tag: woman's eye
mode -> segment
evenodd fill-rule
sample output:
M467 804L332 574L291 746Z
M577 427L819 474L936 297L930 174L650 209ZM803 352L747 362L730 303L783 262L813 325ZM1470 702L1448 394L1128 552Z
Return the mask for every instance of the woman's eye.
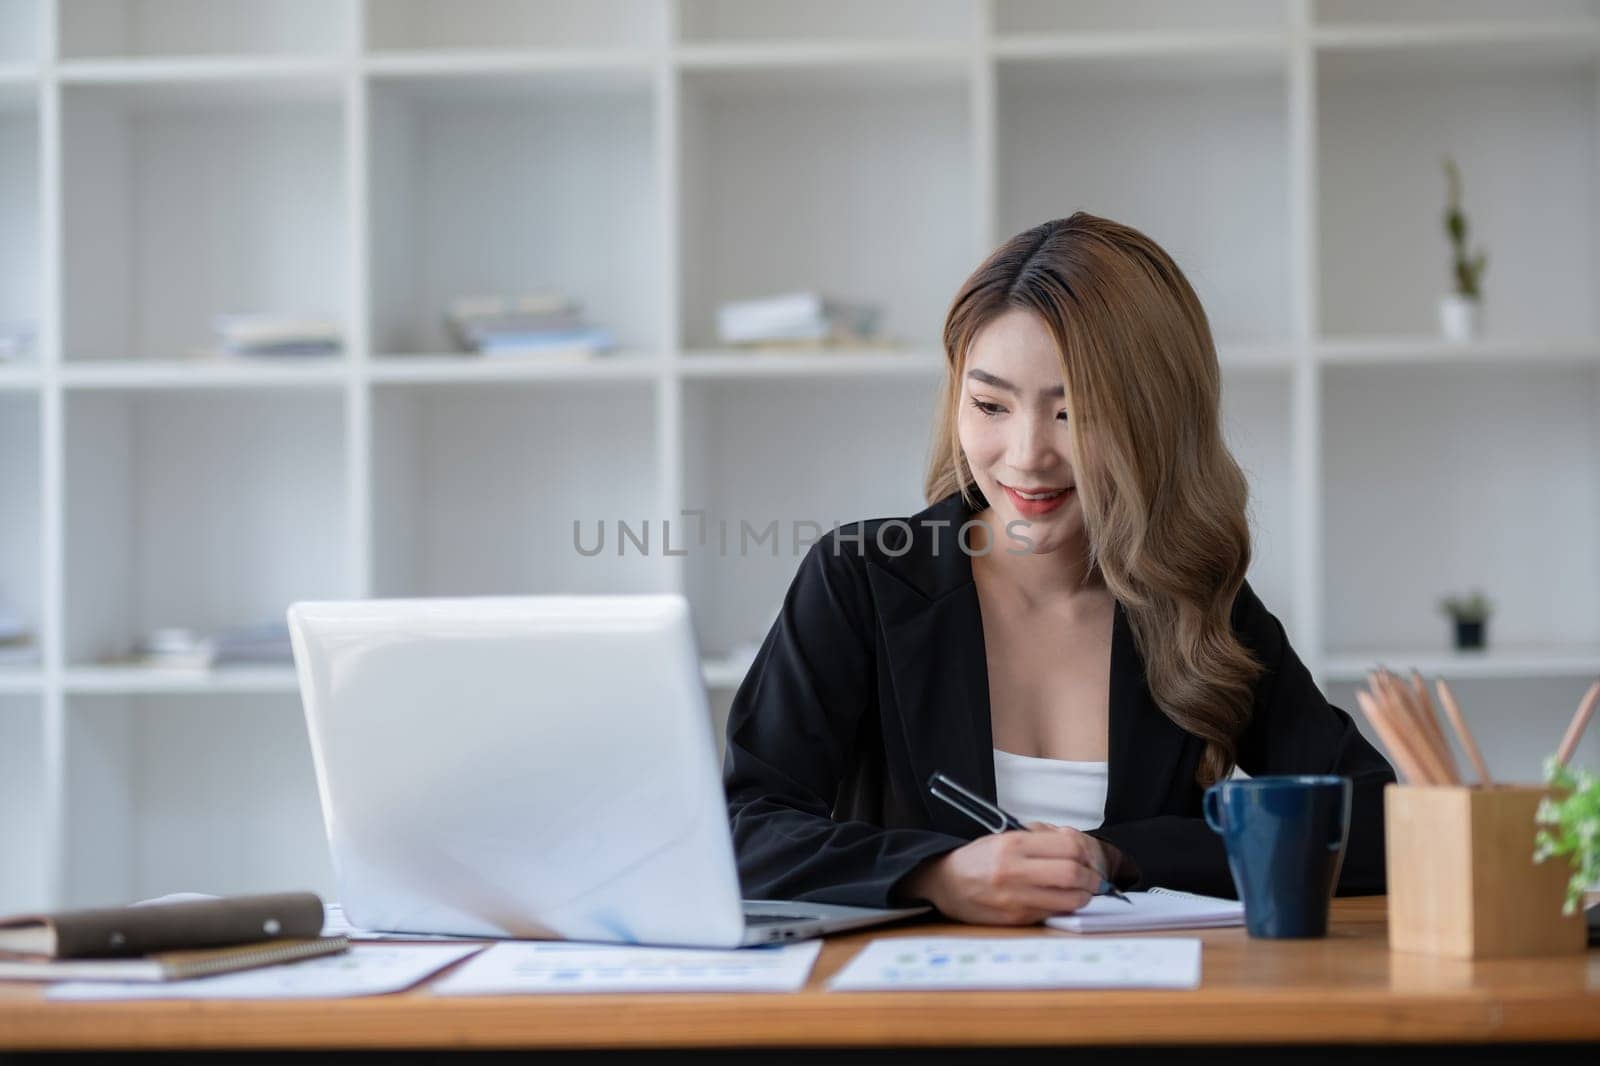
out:
M1063 411L1058 414L1058 418L1063 421L1067 421L1069 416L1067 412Z
M1003 410L1000 405L986 402L974 399L972 402L973 406L988 417L992 417Z

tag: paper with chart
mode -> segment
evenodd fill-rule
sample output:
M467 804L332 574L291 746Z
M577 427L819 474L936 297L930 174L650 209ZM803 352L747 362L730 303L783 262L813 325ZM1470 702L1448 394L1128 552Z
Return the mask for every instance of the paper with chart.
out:
M718 950L559 942L498 942L430 988L438 995L629 992L713 991L789 992L802 988L820 950L820 940L788 945Z
M1191 938L1100 938L1085 940L1062 937L988 938L980 937L910 937L875 939L828 982L834 991L1114 988L1195 988L1200 984L1201 942Z
M452 963L483 948L481 944L448 945L440 944L361 944L342 953L285 964L202 978L162 983L64 982L51 987L46 995L52 999L89 1000L168 999L296 999L372 995L402 991Z

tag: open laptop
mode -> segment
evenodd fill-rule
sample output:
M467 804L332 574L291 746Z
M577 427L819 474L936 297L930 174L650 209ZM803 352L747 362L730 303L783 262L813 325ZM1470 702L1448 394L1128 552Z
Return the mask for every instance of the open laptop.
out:
M686 599L678 594L307 602L289 607L288 620L328 839L346 916L359 929L729 948L798 939L914 916L927 909L879 910L806 903L741 900L710 715Z

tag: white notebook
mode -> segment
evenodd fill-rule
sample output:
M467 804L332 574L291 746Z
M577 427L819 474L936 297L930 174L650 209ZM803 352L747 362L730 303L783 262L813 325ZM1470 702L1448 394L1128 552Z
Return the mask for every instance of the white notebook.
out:
M1078 933L1117 932L1220 927L1244 924L1244 910L1241 902L1157 887L1147 891L1125 893L1130 902L1125 903L1109 896L1096 896L1084 907L1070 914L1048 918L1044 924L1052 928Z

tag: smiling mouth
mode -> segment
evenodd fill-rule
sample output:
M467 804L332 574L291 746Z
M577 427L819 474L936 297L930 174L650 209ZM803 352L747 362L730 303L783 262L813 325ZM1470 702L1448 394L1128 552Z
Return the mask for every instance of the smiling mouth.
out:
M1052 489L1045 488L1041 489L1024 489L1007 485L1002 486L1024 499L1032 501L1041 501L1055 498L1072 489L1073 485Z

